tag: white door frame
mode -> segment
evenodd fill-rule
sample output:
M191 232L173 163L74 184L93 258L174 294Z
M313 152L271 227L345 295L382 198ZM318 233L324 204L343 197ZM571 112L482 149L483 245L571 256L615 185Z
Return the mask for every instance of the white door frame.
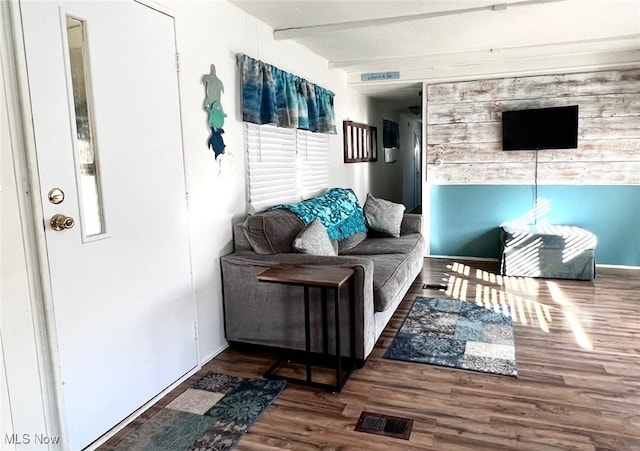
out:
M14 433L44 434L50 437L60 436L60 443L47 445L49 449L68 449L68 439L62 403L62 387L54 318L52 310L53 302L50 279L50 271L47 253L39 176L29 90L19 0L0 1L0 19L2 38L0 42L0 61L4 76L4 89L7 102L7 111L20 216L16 220L20 221L26 258L27 276L29 287L29 299L25 300L32 315L34 337L21 337L33 341L37 354L38 374L34 375L34 386L39 386L39 401L42 406L41 418L35 419L45 425L45 431L20 430L29 425L14 425ZM166 393L200 369L201 365L197 355L197 366L117 426L94 445L102 443ZM134 0L144 5L175 18L175 13L152 0ZM8 367L4 368L9 375L12 371L21 373L23 369Z
M44 220L41 201L32 116L28 86L26 59L21 24L20 7L17 0L10 0L0 4L0 11L3 34L0 50L4 75L4 86L7 102L8 123L10 129L20 217L15 219L20 221L26 258L27 277L29 286L29 299L25 300L32 314L34 336L30 338L34 341L37 352L38 374L34 376L39 387L42 406L42 420L45 426L45 431L24 431L19 429L21 425L14 425L14 431L21 437L22 433L43 433L50 437L61 436L60 448L64 448L66 435L60 402L60 383L58 359L56 347L54 324L51 312L52 301L49 279L49 269L43 224ZM20 372L20 368L8 368L7 375L12 371Z
M430 232L431 228L430 207L430 193L427 166L427 154L428 132L427 127L428 119L427 115L428 93L427 89L428 87L428 82L422 82L422 121L421 126L422 130L421 153L422 151L421 166L421 183L422 213L423 220L422 227L422 234L425 238L426 243L424 256L431 256L430 243Z

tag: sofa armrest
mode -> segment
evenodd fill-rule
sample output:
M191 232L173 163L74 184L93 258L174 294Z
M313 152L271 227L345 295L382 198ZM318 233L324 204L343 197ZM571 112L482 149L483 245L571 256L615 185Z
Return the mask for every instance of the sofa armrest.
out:
M292 264L308 264L344 266L354 268L354 298L356 318L356 358L364 360L376 344L373 295L373 262L365 257L355 256L315 256L293 253L283 253L268 255L261 255L251 251L241 251L225 256L221 258L225 323L225 333L227 340L234 342L249 343L282 348L304 350L304 317L301 287L259 282L256 276L272 266L283 263ZM341 306L341 324L347 331L349 315L348 305L345 301ZM320 295L319 290L312 290L312 309L318 309ZM312 350L318 352L323 348L315 334L312 338ZM349 349L349 336L345 333L342 337L342 349ZM312 318L319 318L318 311L314 316L312 310ZM329 317L330 329L332 321Z
M401 235L404 235L414 233L422 233L422 215L418 214L405 213L401 225Z

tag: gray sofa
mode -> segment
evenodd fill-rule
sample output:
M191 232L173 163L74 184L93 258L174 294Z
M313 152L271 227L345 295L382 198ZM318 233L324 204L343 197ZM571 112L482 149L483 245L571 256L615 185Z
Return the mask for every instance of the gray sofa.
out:
M249 217L246 222L234 225L234 252L221 258L223 285L225 331L227 340L231 343L253 344L292 350L304 350L304 316L302 287L260 282L256 276L272 266L282 263L311 265L318 264L351 267L355 269L356 357L359 361L364 362L393 314L422 268L425 243L421 233L422 216L413 214L405 214L402 220L400 237L370 236L361 241L356 236L338 243L339 256L317 256L293 252L291 245L294 238L304 227L304 223L292 213L282 210ZM310 292L312 325L311 346L313 352L321 352L320 293L315 288ZM348 329L349 313L347 302L342 302L340 313L341 327L341 349L350 350ZM332 353L333 335L329 334L329 352ZM329 331L334 331L331 312L329 318ZM347 287L341 297L347 299Z

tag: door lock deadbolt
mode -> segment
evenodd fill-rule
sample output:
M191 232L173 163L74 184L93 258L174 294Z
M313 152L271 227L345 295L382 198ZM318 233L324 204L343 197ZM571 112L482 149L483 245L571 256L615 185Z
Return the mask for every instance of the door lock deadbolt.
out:
M65 197L64 193L61 189L56 187L51 189L48 194L49 201L53 204L59 204L63 201Z

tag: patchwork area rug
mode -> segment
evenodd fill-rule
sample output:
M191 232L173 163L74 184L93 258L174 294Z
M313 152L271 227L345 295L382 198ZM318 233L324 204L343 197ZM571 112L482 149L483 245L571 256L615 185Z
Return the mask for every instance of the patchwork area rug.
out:
M385 354L385 358L431 364L510 376L517 376L513 322L510 315L509 307L505 305L502 312L480 306L474 303L455 300L417 297L403 324L390 347Z
M192 450L227 450L232 448L255 422L259 417L283 391L286 382L256 379L248 379L210 372L147 421L143 425L120 442L113 450L183 451Z

